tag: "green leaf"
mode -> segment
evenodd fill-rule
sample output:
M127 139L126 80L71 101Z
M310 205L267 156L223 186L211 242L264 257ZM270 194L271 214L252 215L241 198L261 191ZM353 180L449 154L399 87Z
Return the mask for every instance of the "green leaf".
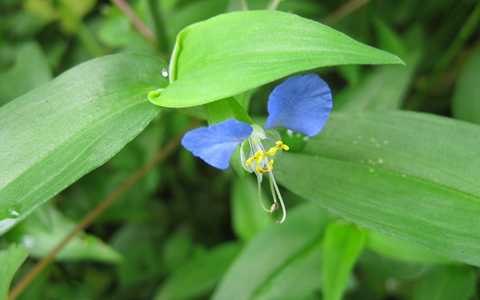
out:
M320 274L321 268L321 242L328 219L324 211L315 205L305 205L294 210L283 225L274 224L255 236L232 265L214 294L213 299L235 299L239 300L246 299L276 299L283 298L300 299L311 294L320 288L321 282Z
M233 96L229 98L225 99L206 104L205 107L208 120L209 124L214 124L232 118L248 123L254 123L254 122L243 107L241 105Z
M477 49L465 64L461 73L457 80L453 101L453 114L456 118L476 123L480 123L480 89L478 85L478 78L480 71L480 49Z
M12 245L5 249L0 251L0 265L2 266L0 269L0 299L7 299L10 284L16 272L20 267L24 261L27 257L27 252L23 247L16 245Z
M335 97L335 109L342 111L359 111L364 110L375 111L399 109L402 105L404 99L409 89L417 67L421 57L421 51L414 51L405 60L407 66L383 66L375 70L368 75L363 82L349 89L342 91L339 95Z
M276 173L279 180L285 187L306 199L314 201L338 215L362 226L394 237L423 245L442 256L475 265L480 265L480 224L477 220L480 213L480 189L477 181L480 176L480 151L478 146L479 126L431 115L408 112L383 112L379 113L333 114L322 134L308 142L303 154L288 153L279 158Z
M332 223L328 225L325 235L323 247L322 283L323 299L328 300L341 300L346 288L355 263L364 248L366 238L366 234L353 225L342 223Z
M67 236L76 224L65 217L51 205L46 205L39 209L16 227L8 236L16 242L23 245L32 256L38 258L48 255L50 251ZM82 232L69 242L65 248L56 256L56 260L67 261L93 260L111 263L117 263L121 260L121 256L114 250L95 236Z
M170 85L156 98L151 100L157 105L169 107L185 107L198 105L229 97L297 72L328 66L350 64L397 64L402 62L398 57L358 42L337 31L319 23L288 13L273 11L244 11L224 14L190 26L179 33L170 64Z
M160 300L167 299L172 300L191 299L199 297L212 290L220 279L240 250L240 245L237 243L228 243L217 247L205 253L198 255L173 272L156 295L155 300Z
M476 276L475 271L471 268L464 266L450 266L448 267L442 267L435 269L419 282L414 291L413 300L449 300L453 299L458 300L465 300L472 299L471 297L475 294Z
M158 108L148 102L145 95L155 86L167 84L161 75L162 62L152 57L130 54L119 54L96 59L78 66L45 85L30 92L0 107L0 160L2 164L0 171L0 233L4 232L39 206L84 175L107 161L145 128L158 112Z
M267 226L272 223L271 216L262 209L259 203L257 186L252 181L252 179L244 176L240 176L236 178L231 195L232 195L232 221L234 230L237 236L243 240L247 241L254 237L259 232Z
M20 47L19 47L15 65L8 71L6 73L0 74L0 106L44 83L48 82L51 78L51 73L49 68L47 59L38 44L34 43L27 43Z

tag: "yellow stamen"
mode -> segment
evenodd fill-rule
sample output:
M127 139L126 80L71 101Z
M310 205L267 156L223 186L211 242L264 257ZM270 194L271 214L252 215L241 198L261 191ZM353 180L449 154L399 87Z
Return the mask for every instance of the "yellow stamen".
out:
M257 163L261 162L265 157L265 155L263 151L262 150L258 150L254 155L254 158Z
M250 166L255 160L258 163L262 161L265 157L265 155L263 151L262 150L258 150L255 154L247 159L245 163L246 163L247 166Z
M289 150L289 146L283 143L284 142L280 140L276 142L276 146L277 148L282 150L287 151Z

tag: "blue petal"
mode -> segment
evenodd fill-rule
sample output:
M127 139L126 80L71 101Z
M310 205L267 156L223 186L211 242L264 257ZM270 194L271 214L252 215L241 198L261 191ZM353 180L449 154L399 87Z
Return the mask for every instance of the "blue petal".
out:
M243 141L249 137L253 129L249 124L232 119L227 120L207 127L202 127L191 130L184 135L181 142L183 146L195 156L200 158L207 163L212 166L223 170L229 168L229 162L237 146Z
M281 127L310 136L316 135L321 131L325 124L333 107L331 90L325 81L315 74L306 74L308 75L294 76L289 78L276 87L269 96L268 105L268 109L269 115L265 127L266 129Z

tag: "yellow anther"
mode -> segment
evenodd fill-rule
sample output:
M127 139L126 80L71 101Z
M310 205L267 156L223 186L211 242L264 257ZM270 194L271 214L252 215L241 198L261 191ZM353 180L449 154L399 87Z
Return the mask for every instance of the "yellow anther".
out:
M258 150L254 155L248 158L245 162L247 166L250 166L255 160L257 163L257 164L261 162L265 157L265 153L261 150Z
M258 150L254 155L254 158L257 163L261 162L265 157L265 155L263 151L262 150Z
M282 150L287 151L289 150L289 146L283 143L283 141L279 141L281 140L278 141L275 143L277 148Z
M265 173L271 172L273 169L274 160L268 160L267 165L268 166L263 167L259 165L257 165L255 169L256 173L264 174Z

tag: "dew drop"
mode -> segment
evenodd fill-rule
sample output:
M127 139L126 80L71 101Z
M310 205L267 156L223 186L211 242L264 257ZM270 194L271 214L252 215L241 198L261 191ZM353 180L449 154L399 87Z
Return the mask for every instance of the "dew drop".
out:
M9 209L9 211L8 211L10 216L14 218L18 217L20 214L17 210L13 209Z
M163 68L161 72L161 75L166 78L169 76L168 70L165 68Z
M382 158L379 158L378 161L379 164L383 164L384 162Z
M32 249L34 246L34 238L30 236L27 235L22 238L22 244L27 248Z

